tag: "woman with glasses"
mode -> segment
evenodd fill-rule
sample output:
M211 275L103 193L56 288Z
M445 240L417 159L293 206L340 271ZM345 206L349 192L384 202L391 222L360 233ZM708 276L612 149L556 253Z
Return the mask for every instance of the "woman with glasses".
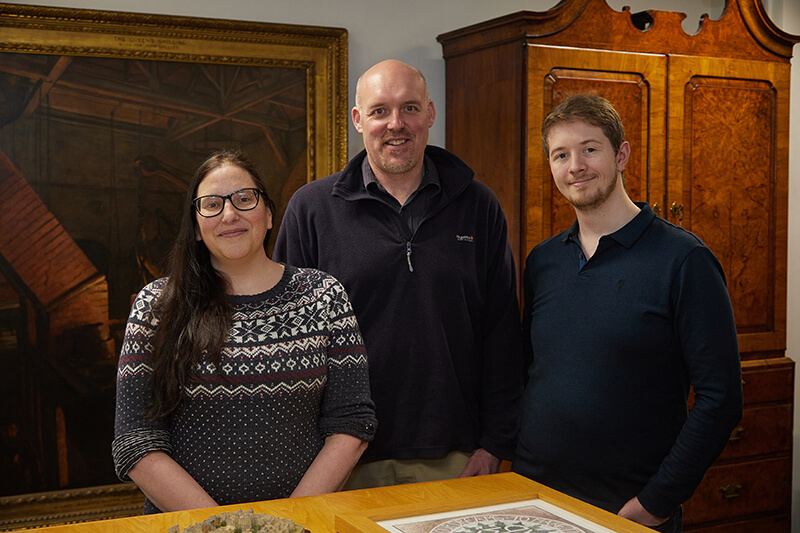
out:
M344 289L335 278L316 270L298 268L273 262L265 253L275 210L253 165L237 151L221 151L208 158L193 176L183 211L181 229L170 257L169 276L146 285L135 299L125 333L118 366L115 435L112 452L118 477L135 482L146 496L145 514L337 491L374 435L377 424L369 391L366 355L358 325Z

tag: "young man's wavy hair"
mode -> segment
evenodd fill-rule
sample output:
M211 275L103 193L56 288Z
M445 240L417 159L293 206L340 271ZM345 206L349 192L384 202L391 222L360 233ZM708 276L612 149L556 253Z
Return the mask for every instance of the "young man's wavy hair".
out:
M620 116L609 101L599 96L582 94L568 96L549 112L542 123L542 143L545 155L549 157L549 147L548 136L551 129L556 125L576 121L583 121L601 129L610 142L616 154L625 139L625 131Z
M229 282L225 275L213 268L209 251L204 242L197 240L197 215L193 204L199 185L210 172L227 165L240 167L249 173L261 195L264 206L274 215L274 205L267 195L264 183L254 165L237 149L224 149L211 154L199 167L191 180L183 207L179 233L170 253L167 270L168 280L154 308L154 316L159 320L153 339L152 401L147 410L148 416L153 419L161 419L176 411L182 404L184 389L194 375L195 369L206 353L219 369L222 348L226 341L232 321L231 305L228 298ZM266 251L271 231L268 230L263 243Z

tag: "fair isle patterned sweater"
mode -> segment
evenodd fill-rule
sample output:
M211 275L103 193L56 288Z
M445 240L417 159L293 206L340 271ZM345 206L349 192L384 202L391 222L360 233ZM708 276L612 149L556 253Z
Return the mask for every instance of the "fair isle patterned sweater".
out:
M366 441L372 440L377 424L369 390L366 352L355 317L343 286L334 278L317 270L287 266L278 285L261 295L233 296L233 324L217 370L210 359L198 366L196 379L185 389L184 408L167 419L156 423L145 421L143 413L150 394L152 335L157 323L151 311L167 280L161 279L148 284L136 297L128 322L118 364L115 436L111 450L119 479L129 482L128 472L148 451L164 451L175 460L221 505L288 497L322 447L326 436L343 432ZM147 500L144 513L159 512L153 504Z

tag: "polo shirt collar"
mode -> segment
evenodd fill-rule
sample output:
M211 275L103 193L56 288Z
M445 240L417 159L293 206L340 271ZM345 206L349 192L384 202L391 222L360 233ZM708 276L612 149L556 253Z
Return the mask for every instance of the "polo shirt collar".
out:
M630 221L624 226L612 234L602 237L602 239L611 238L626 248L630 249L641 236L652 222L656 216L654 212L647 202L634 202L636 206L640 208L640 212ZM566 243L573 239L577 239L579 234L579 227L577 218L570 229L561 238L562 242Z
M417 190L421 190L428 185L432 184L436 186L437 190L441 188L437 168L429 156L425 154L424 159L424 170L422 179ZM369 190L370 186L374 183L378 190L385 193L386 191L375 175L369 163L368 156L362 162L362 178L365 189Z

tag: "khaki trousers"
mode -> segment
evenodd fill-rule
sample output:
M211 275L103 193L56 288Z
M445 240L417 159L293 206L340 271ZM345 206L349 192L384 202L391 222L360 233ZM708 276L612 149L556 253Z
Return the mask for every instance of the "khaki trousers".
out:
M456 478L460 476L471 454L460 452L453 452L442 458L434 459L402 460L387 460L377 461L356 466L352 472L343 490L350 490L437 480Z

